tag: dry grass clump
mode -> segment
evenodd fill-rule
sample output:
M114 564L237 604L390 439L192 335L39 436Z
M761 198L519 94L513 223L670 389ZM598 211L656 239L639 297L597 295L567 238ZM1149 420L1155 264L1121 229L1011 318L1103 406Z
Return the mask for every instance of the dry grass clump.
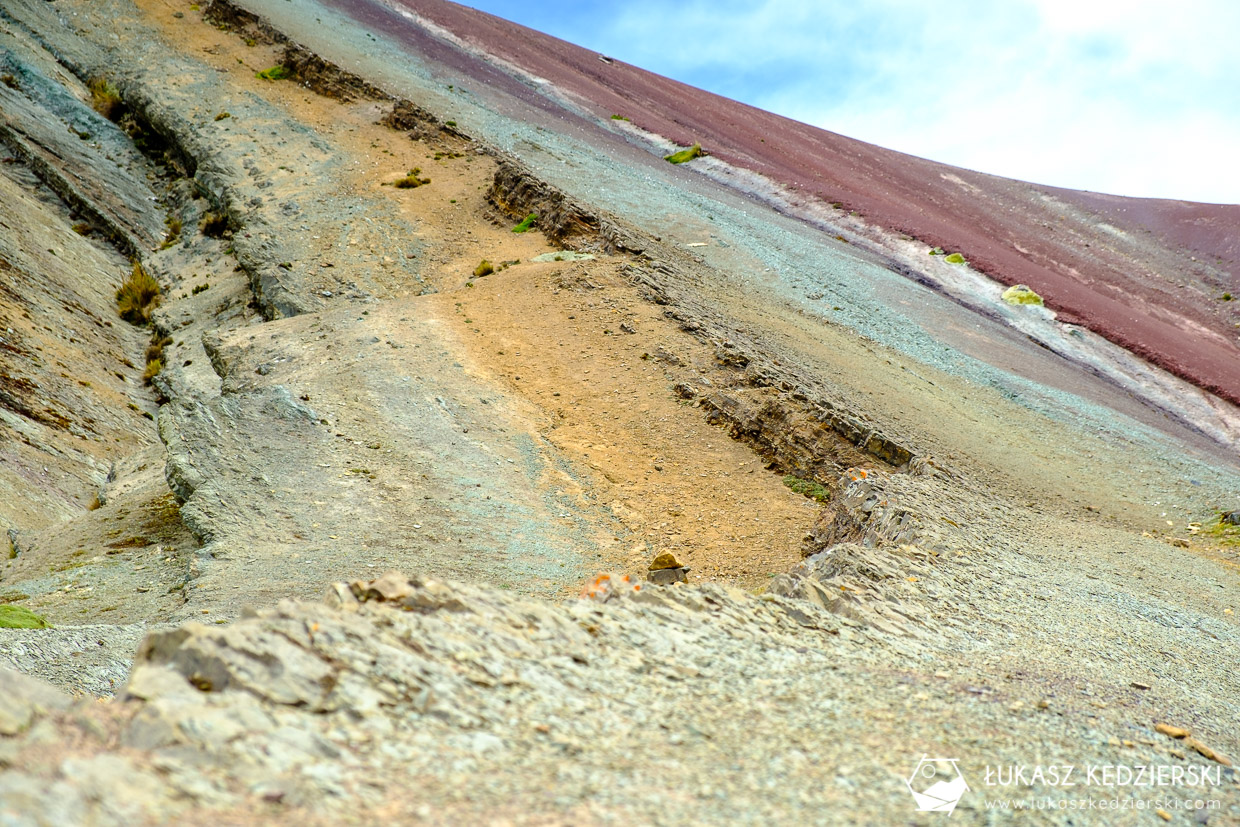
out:
M164 349L174 340L169 336L157 334L153 335L147 347L145 355L145 369L143 375L143 382L149 385L156 375L160 373L163 367Z
M100 76L92 79L88 84L88 89L91 94L91 107L101 115L114 122L118 121L124 112L124 105L118 89L113 83L104 77Z
M167 230L165 239L161 246L161 249L167 249L175 245L179 240L183 230L183 223L181 219L170 215L165 221Z
M213 212L205 212L199 224L199 229L202 234L208 237L215 238L223 238L227 233L229 229L229 224L227 216L221 213Z
M147 273L140 263L135 261L130 275L117 291L116 296L119 316L124 320L136 325L145 325L149 323L152 311L159 305L160 289L156 280Z
M495 270L494 266L487 260L483 259L474 271L474 277L481 277L492 274Z
M413 188L432 183L429 178L420 177L421 169L415 167L404 177L393 182L393 186L397 188Z

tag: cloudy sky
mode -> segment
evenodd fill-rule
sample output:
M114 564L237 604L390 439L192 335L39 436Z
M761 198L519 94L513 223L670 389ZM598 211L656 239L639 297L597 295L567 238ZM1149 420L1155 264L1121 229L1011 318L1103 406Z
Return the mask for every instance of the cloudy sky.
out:
M463 0L469 5L676 79L855 138L951 164L1040 183L1128 195L1240 204L1240 3L1233 0L854 0L710 0L591 2L584 0Z

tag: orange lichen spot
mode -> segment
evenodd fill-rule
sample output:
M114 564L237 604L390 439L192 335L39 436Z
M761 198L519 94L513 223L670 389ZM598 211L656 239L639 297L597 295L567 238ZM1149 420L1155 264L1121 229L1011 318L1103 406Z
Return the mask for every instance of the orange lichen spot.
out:
M603 602L618 594L630 591L640 591L641 587L640 583L636 583L627 575L613 575L609 573L604 573L597 576L585 585L580 595L580 599L590 599Z

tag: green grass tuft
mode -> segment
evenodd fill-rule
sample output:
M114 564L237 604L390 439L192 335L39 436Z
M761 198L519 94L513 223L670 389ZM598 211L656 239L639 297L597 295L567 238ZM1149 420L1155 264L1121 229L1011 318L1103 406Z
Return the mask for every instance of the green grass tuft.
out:
M393 186L397 188L413 188L432 183L430 178L419 177L421 172L420 168L415 167L409 171L406 176L393 182Z
M682 164L699 157L705 155L700 144L696 143L690 147L668 155L663 158L673 164Z
M631 122L630 118L617 114L612 114L610 119L620 121Z
M537 221L538 217L536 213L530 213L516 226L511 231L515 233L522 233L526 232L534 226Z
M945 262L952 264L961 264L966 262L965 258L959 253L953 253L945 257Z
M41 616L24 607L5 604L0 606L0 628L31 629L41 629L52 628L50 624Z
M783 479L783 484L794 492L816 500L821 503L826 503L830 496L829 491L822 485L812 480L807 480L791 475L786 475Z
M1240 547L1240 526L1225 522L1223 518L1226 512L1218 512L1212 524L1202 529L1202 534L1215 540L1221 545L1236 547Z
M276 81L287 79L293 75L292 70L283 65L278 65L256 73L256 77L267 80Z

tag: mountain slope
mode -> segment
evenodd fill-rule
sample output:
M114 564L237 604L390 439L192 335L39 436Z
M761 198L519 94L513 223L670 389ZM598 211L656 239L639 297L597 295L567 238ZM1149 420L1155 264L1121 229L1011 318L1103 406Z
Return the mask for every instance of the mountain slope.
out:
M1040 293L1065 322L1082 325L1187 380L1234 403L1240 402L1240 309L1219 299L1225 292L1240 296L1240 206L1119 198L1032 185L935 163L853 140L702 91L445 0L390 0L396 14L384 13L383 4L351 1L329 4L374 27L422 45L427 36L398 15L410 12L470 48L501 72L536 79L534 89L605 123L613 115L622 115L640 127L684 145L699 142L720 160L757 172L801 195L856 211L873 224L964 255L973 266L1005 284L1026 283ZM457 64L494 90L494 74L464 62ZM529 98L531 92L508 85L503 91Z
M5 408L0 431L23 447L1 454L11 552L0 568L0 619L35 611L54 628L0 629L0 686L0 818L23 823L673 823L904 823L918 818L907 781L928 755L969 782L954 818L984 825L1008 796L1046 797L1045 822L1082 823L1079 788L991 789L986 772L1041 760L1084 766L1169 766L1211 781L1183 791L1218 803L1199 813L1112 783L1088 792L1133 803L1105 823L1240 817L1235 649L1240 644L1238 532L1220 519L1240 489L1234 408L1041 308L1005 304L998 283L864 217L822 205L714 156L677 167L661 159L670 141L605 115L427 20L370 26L308 0L218 0L199 10L155 0L6 0L0 10L2 154L0 232L28 300L0 297L23 347L5 352L5 368L45 392ZM111 297L132 268L133 255L162 288L148 327L121 321ZM91 87L115 90L117 124L90 114ZM150 386L138 379L144 341Z

